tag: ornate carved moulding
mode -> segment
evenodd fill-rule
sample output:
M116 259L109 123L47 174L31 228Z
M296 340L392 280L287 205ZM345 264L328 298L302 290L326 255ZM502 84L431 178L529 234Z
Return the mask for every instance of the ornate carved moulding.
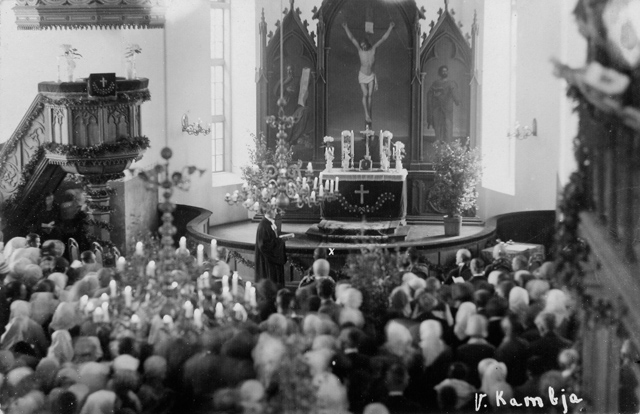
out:
M165 0L16 0L14 9L18 29L27 30L57 29L130 28L163 28L165 21Z

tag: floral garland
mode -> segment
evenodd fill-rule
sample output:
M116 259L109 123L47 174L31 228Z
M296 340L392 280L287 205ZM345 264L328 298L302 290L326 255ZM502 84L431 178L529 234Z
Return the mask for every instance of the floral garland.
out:
M386 192L386 193L381 194L377 201L373 205L359 206L353 205L348 202L345 197L340 194L337 194L336 197L342 208L352 213L358 212L361 214L369 213L373 213L379 210L386 201L395 201L395 196L391 193Z
M51 142L48 142L42 145L47 152L54 154L72 157L93 158L113 154L120 154L130 152L145 150L150 147L150 140L146 136L129 138L123 137L112 143L102 143L97 145L86 147L82 147L74 145L68 145Z
M113 105L113 101L101 99L90 98L84 95L74 98L64 97L66 98L55 99L42 95L42 100L45 104L59 106L77 106L81 105L83 106L100 107L111 106ZM135 102L142 103L150 100L150 93L147 89L142 91L126 92L118 92L118 99L123 100L130 103Z
M241 254L234 250L229 250L228 255L229 259L233 259L248 267L252 269L255 269L255 263L252 261L245 259Z

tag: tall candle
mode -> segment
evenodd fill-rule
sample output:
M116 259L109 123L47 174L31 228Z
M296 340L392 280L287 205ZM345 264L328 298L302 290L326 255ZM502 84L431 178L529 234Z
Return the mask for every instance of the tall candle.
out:
M212 239L211 242L210 252L210 256L213 260L217 260L218 259L217 250L217 241L216 239Z
M203 288L209 288L211 287L210 282L210 275L208 271L205 271L202 276L203 280Z
M141 242L137 242L136 245L136 251L135 249L136 254L142 256L144 253L143 247L143 243Z
M315 202L316 198L316 192L314 191L312 191L310 197L311 201Z
M115 280L111 280L109 283L110 293L110 295L112 298L116 296L116 282Z
M138 327L140 322L140 319L138 315L136 314L131 315L130 324L131 329L135 331Z
M317 189L318 179L318 177L315 177L313 183L313 188L314 190Z
M251 289L252 287L251 282L247 281L245 285L244 299L245 303L249 303L250 301L251 293Z
M192 303L190 302L192 301L187 300L184 305L183 307L185 311L185 316L186 318L190 318L193 317L194 313L194 308Z
M154 277L155 275L156 265L155 261L151 260L147 265L146 270L146 275L149 277Z
M320 186L319 191L319 196L322 197L323 197L324 193L323 186Z
M179 239L179 248L182 249L186 249L186 238L184 236Z
M312 162L309 162L307 168L308 172L311 174L313 174L313 167Z
M95 305L93 302L89 301L86 305L85 309L84 310L87 315L92 313L93 311L94 313Z
M173 318L169 315L164 315L162 319L163 321L163 322L167 328L171 328L173 324Z
M250 305L253 307L257 307L256 292L256 288L255 286L251 287Z
M232 294L234 297L237 296L238 292L238 275L237 271L235 271L233 272L232 281Z
M355 153L354 138L354 133L352 129L351 134L351 160L354 164L355 167L355 161L354 157Z
M105 293L103 293L100 297L100 299L102 303L109 302L109 296Z
M132 301L132 290L131 286L126 286L124 289L123 294L125 302L125 306L128 308L131 307Z
M198 266L202 266L203 265L204 257L204 248L202 244L199 244L197 247L197 264Z
M380 130L379 141L379 152L380 160L384 159L383 158L383 142L384 144L383 132L384 131Z
M124 256L122 256L118 258L116 264L116 270L119 272L123 272L125 269L126 264L126 260Z
M338 191L339 181L339 177L336 177L335 182L335 191L338 192L339 190Z
M202 328L202 312L199 308L194 310L194 323L198 329L201 328Z

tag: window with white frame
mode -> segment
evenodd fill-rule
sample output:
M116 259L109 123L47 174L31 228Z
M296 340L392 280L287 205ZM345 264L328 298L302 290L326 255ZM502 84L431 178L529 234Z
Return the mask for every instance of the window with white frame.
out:
M212 129L211 133L212 157L212 173L214 174L225 171L228 156L225 152L229 150L228 127L228 89L229 85L228 78L229 70L228 66L229 58L229 5L228 0L210 0L210 16L211 26L210 30L211 36L210 42L211 48L211 119Z

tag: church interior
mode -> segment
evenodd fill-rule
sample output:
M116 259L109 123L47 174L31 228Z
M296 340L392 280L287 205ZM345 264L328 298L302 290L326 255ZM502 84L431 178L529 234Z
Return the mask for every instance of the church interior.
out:
M640 411L640 288L637 239L640 203L640 174L634 157L640 150L640 0L0 0L0 413L365 413L568 412L623 413Z

